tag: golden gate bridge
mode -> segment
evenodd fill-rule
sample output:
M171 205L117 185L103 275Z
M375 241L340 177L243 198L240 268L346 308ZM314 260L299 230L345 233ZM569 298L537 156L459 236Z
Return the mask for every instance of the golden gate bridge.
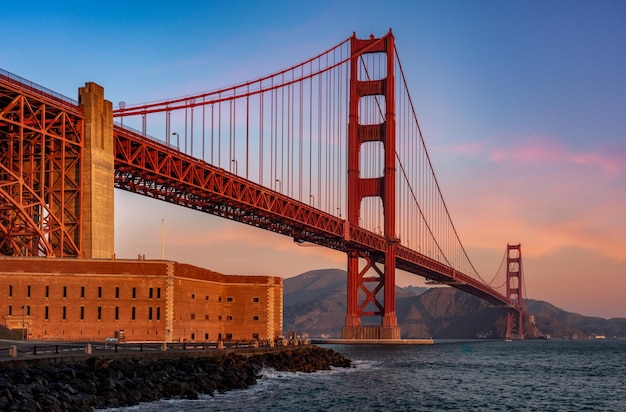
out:
M89 97L104 91L93 83L82 88L79 103L6 72L0 72L0 253L21 256L93 257L105 231L94 223L101 208L96 201L102 178L115 187L292 237L298 243L308 242L347 253L348 281L347 313L343 335L347 339L400 339L400 331L395 312L395 274L397 269L466 291L507 310L507 337L523 338L523 283L520 245L507 245L503 265L493 278L486 281L475 268L461 242L446 205L428 153L391 30L384 37L360 39L355 35L306 61L273 74L217 90L155 102L131 105L99 103ZM94 170L109 156L111 165Z

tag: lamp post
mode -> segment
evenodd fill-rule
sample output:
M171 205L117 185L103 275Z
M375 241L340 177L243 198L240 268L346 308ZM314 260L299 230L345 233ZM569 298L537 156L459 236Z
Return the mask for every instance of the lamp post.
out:
M282 181L280 179L276 179L275 182L276 182L276 186L277 190L279 188L278 192L282 193Z
M162 219L161 244L161 260L165 260L164 253L165 249L164 244L164 219Z
M231 162L234 166L234 174L237 175L238 173L238 164L236 159L232 159Z
M21 340L24 340L25 338L25 305L23 305L21 306L22 312L22 327Z
M122 112L124 110L126 106L126 102L124 101L120 101L119 104L119 108ZM121 125L123 128L123 121L124 117L123 115L120 119Z
M177 138L177 147L176 147L179 152L180 150L180 137L178 133L179 132L174 132L173 131L172 136L176 136Z

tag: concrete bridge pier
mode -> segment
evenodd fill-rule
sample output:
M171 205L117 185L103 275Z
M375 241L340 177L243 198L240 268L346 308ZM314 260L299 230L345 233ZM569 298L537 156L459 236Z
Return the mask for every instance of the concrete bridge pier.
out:
M112 103L104 99L104 88L93 82L89 82L79 89L79 102L84 114L84 138L83 193L82 255L86 258L111 258L114 253L114 155L113 116Z

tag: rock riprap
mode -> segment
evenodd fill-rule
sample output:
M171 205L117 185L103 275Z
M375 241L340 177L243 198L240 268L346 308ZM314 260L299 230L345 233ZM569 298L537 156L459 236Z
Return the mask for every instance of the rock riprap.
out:
M92 357L83 362L46 364L25 368L0 368L0 411L89 411L96 409L126 406L163 399L197 399L200 394L214 394L236 389L242 389L255 384L262 368L272 368L279 371L310 372L338 367L351 367L351 362L336 351L315 346L307 346L273 352L245 356L232 352L210 357L173 357L152 359L139 357L112 359Z

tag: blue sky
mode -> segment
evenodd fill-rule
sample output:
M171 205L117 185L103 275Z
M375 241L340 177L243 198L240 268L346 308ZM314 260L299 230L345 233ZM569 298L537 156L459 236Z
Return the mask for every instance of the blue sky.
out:
M522 242L528 297L547 300L567 310L607 317L626 317L626 302L620 292L626 288L626 75L626 3L621 1L552 1L326 1L308 2L258 1L199 1L15 2L4 4L0 20L0 67L74 99L83 83L93 81L103 86L108 100L133 104L210 90L255 78L293 65L331 47L356 32L359 37L380 36L392 28L433 163L460 236L480 270L491 273L497 269L506 243ZM134 257L140 253L159 258L161 219L166 219L167 257L228 273L294 275L310 269L345 266L345 256L316 248L297 248L291 240L116 191L116 250L119 256ZM420 283L419 279L400 277L401 284Z

